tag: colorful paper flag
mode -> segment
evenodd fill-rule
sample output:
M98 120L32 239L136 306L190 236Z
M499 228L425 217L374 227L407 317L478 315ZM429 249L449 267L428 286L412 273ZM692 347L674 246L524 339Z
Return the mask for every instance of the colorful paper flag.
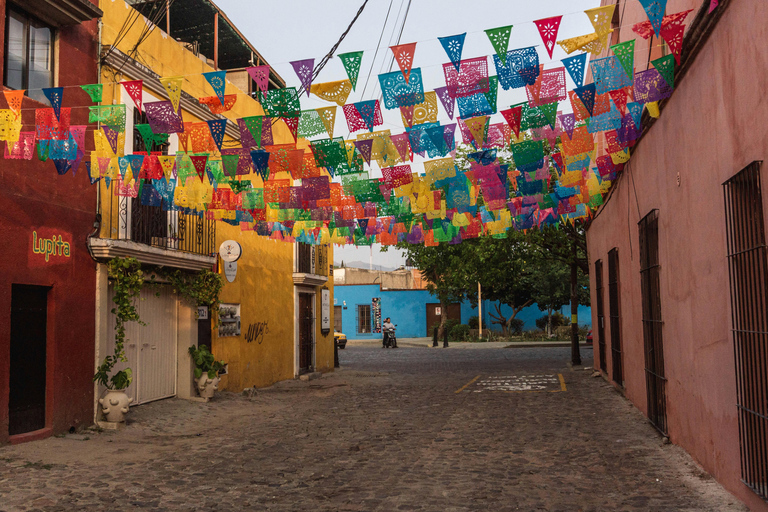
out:
M409 76L412 66L416 43L410 43L393 46L390 47L406 82L406 84L409 80Z
M290 62L300 81L303 89L305 90L308 98L310 92L311 84L313 79L314 65L314 58L310 58L297 61Z
M363 52L364 51L359 51L355 52L350 52L337 55L341 60L350 81L353 90L355 89L359 74Z
M506 66L506 60L510 35L512 27L514 26L510 25L486 30L485 32L491 43L503 66Z
M451 62L455 67L457 72L460 71L461 58L466 32L461 34L451 36L441 37L438 38L441 44L445 50Z
M225 100L226 76L226 70L221 70L219 71L215 71L203 73L203 75L213 89L216 95L219 99L223 107Z
M557 37L562 16L552 17L533 21L537 27L550 59L552 58L553 51Z

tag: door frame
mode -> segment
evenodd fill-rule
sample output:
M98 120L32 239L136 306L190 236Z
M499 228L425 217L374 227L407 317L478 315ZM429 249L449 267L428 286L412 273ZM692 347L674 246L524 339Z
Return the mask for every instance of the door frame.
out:
M316 291L313 287L294 286L294 378L298 378L300 374L300 325L301 319L299 301L299 294L303 293L311 295L311 306L314 317L313 328L311 332L312 338L312 345L311 364L314 369L316 366L316 316L314 313L316 310Z

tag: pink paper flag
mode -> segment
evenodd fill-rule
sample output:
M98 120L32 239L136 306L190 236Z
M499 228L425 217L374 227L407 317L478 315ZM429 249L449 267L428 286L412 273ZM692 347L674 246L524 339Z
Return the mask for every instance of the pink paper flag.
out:
M134 102L139 111L142 111L142 98L143 80L134 80L132 81L125 81L121 82L126 91L131 98Z
M270 65L261 65L263 66L248 67L246 70L252 79L257 85L262 92L266 92L268 89L269 79L269 75Z

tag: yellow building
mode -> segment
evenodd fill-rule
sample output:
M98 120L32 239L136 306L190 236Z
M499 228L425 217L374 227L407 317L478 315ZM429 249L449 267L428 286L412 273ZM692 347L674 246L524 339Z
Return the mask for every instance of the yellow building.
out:
M187 208L203 212L213 193L211 177L223 168L220 155L205 121L227 119L221 152L242 147L238 118L264 115L264 110L252 96L255 85L245 68L267 63L219 8L208 0L186 0L182 2L102 0L101 65L102 102L91 114L103 127L94 134L94 151L89 154L92 178L99 177L99 225L88 246L97 262L97 365L114 347L112 303L105 262L115 257L134 256L148 269L178 269L189 272L229 270L221 296L222 314L199 319L195 307L179 298L169 284L147 284L138 305L144 326L130 323L126 351L135 380L127 391L137 404L171 396L188 397L195 396L188 346L209 343L215 356L230 363L219 388L237 391L250 386L263 386L307 372L333 370L333 334L321 328L323 286L330 305L334 284L328 280L331 249L271 240L222 221L238 222L234 210L210 209L201 215ZM146 129L154 121L146 116L147 108L178 99L184 133L172 133L165 139ZM227 70L226 92L228 110L215 114L203 99L216 94L202 73ZM177 184L154 202L146 193L147 175L133 176L141 172L161 172ZM223 241L236 240L243 249L235 274L217 255ZM191 169L189 157L205 149L209 155L203 176L186 179L181 169ZM273 144L291 144L295 141L284 121L272 125ZM262 177L255 173L235 177L233 181L250 180L254 187L263 187ZM269 89L286 87L282 78L271 69L269 76ZM132 94L124 83L141 81L141 95ZM131 155L143 153L148 162L131 167ZM218 190L231 188L219 172ZM169 198L183 209L167 208ZM284 172L274 178L292 179ZM153 171L146 170L153 162L158 167ZM174 86L182 89L174 99ZM306 141L299 141L299 147L307 147Z

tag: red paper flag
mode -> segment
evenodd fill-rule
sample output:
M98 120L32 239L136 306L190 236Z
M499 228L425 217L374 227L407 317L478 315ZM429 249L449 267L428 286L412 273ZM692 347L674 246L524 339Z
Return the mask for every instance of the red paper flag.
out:
M413 127L413 122L415 106L413 105L406 105L399 107L403 118L406 122L407 127Z
M208 157L204 155L202 156L195 156L193 155L189 157L192 162L195 169L202 182L203 182L204 178L207 161Z
M679 66L682 48L685 26L682 22L684 18L669 23L661 28L660 35L669 47L671 52L674 54L676 62Z
M415 42L390 47L407 83L409 80L409 74L412 66L416 43Z
M519 138L522 115L522 105L505 110L501 111L502 114L507 122L514 131L517 138Z
M554 16L556 17L547 18L534 21L538 29L543 42L551 60L562 16Z
M121 82L125 90L131 98L138 109L142 112L142 98L143 80L134 80L132 81L125 81Z
M289 129L295 141L297 141L298 133L298 126L300 118L296 117L294 118L290 118L282 117L283 121L285 122Z

